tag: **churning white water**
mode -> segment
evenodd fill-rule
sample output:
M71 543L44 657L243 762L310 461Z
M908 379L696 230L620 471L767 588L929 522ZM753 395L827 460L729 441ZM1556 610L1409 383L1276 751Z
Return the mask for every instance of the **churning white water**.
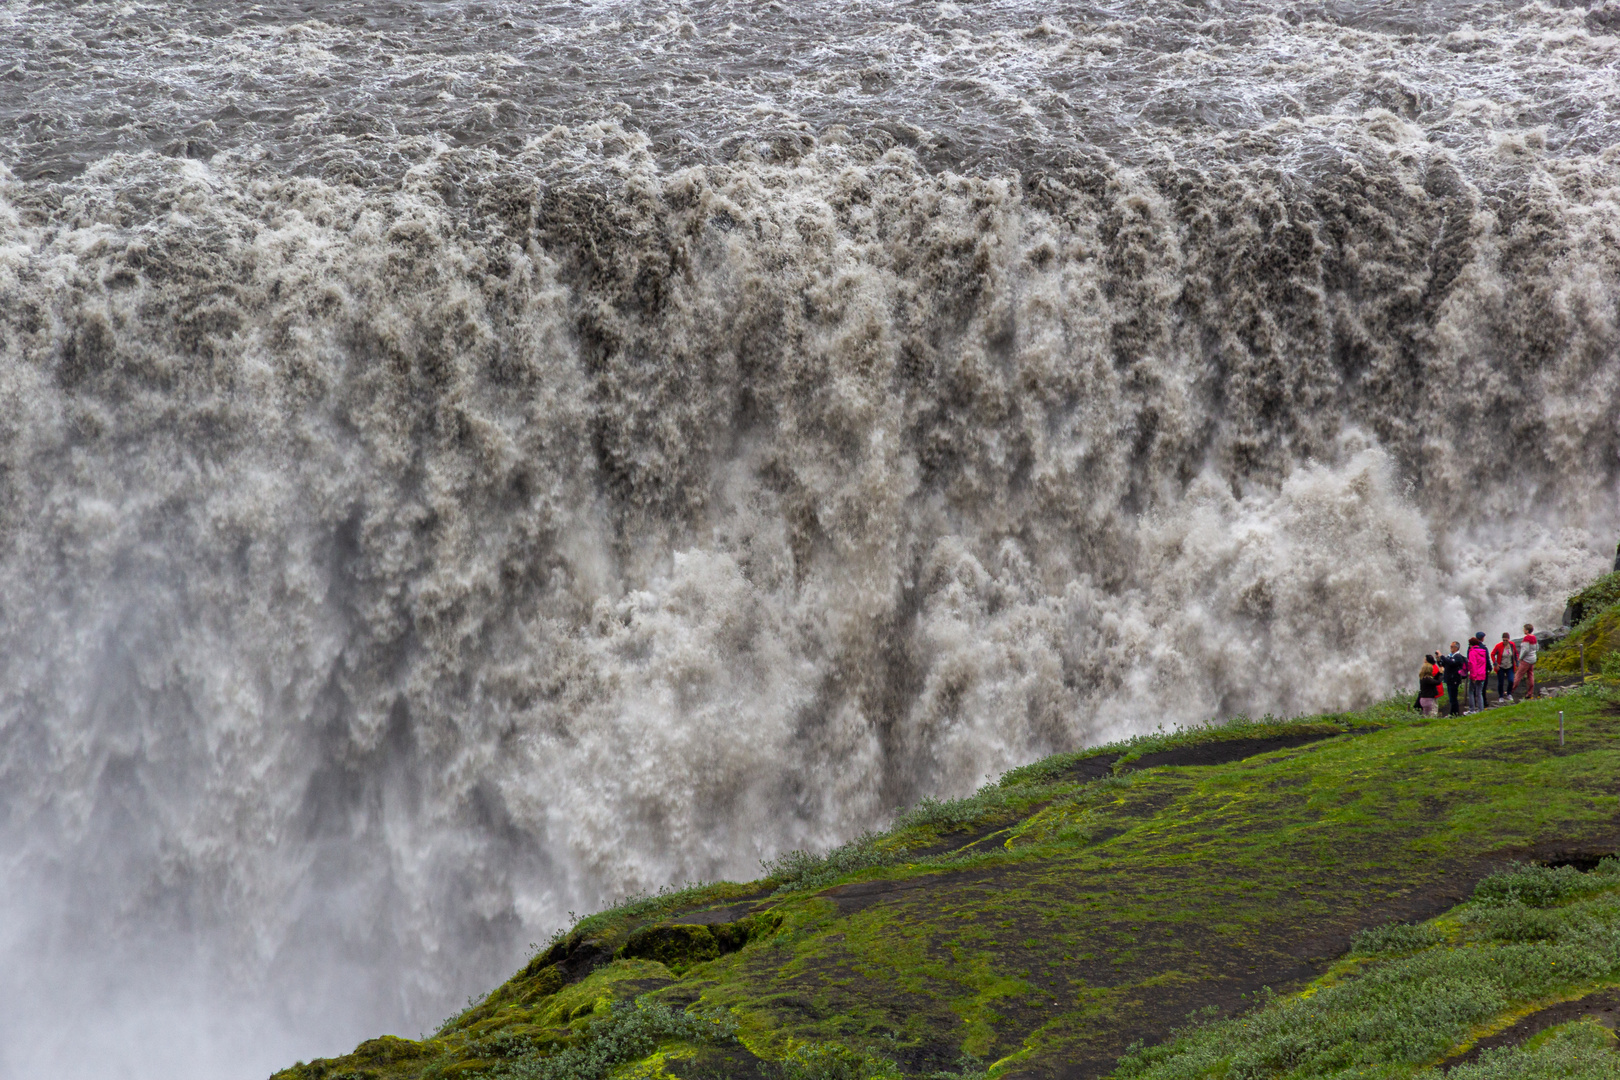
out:
M1620 528L1620 8L1540 3L667 2L165 5L7 1L0 10L0 1076L250 1078L387 1030L416 1035L520 964L526 944L614 896L688 879L753 876L761 856L840 841L921 795L963 794L1000 769L1056 749L1209 717L1346 708L1383 696L1441 639L1557 619L1565 593L1607 566Z

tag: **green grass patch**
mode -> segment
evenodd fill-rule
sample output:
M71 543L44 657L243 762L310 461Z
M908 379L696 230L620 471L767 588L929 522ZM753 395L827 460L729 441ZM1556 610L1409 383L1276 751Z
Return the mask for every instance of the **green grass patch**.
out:
M1410 702L1404 698L1390 700L1363 712L1312 718L1235 718L1224 723L1158 731L1072 753L1059 754L1011 770L969 796L953 800L924 799L898 812L888 830L869 832L824 854L795 850L761 863L768 881L774 883L778 894L817 890L872 869L914 862L916 852L955 832L1021 821L1029 808L1082 791L1087 797L1111 788L1107 781L1078 782L1064 778L1081 761L1113 755L1115 770L1125 769L1147 754L1197 745L1298 735L1335 734L1378 726L1393 719L1410 720ZM941 853L925 860L941 865L961 861L963 853ZM988 848L966 853L974 859L989 854Z
M751 886L728 882L690 882L683 886L664 888L652 893L635 894L622 899L610 907L576 920L571 928L555 931L549 944L554 944L569 937L584 938L598 934L618 924L652 921L680 910L716 904L750 893Z
M1126 1055L1115 1074L1121 1080L1190 1080L1195 1077L1298 1078L1439 1076L1431 1068L1449 1054L1465 1049L1480 1033L1538 1003L1548 1003L1620 981L1620 861L1608 858L1592 873L1521 865L1483 879L1469 902L1424 926L1389 926L1362 933L1351 958L1315 986L1244 1015L1184 1033L1166 1043ZM1598 1045L1586 1033L1571 1041L1561 1036L1488 1053L1451 1076L1612 1075L1558 1070L1578 1062L1584 1070Z
M1072 1066L1106 1074L1133 1041L1160 1044L1192 1014L1245 1012L1265 986L1288 996L1325 971L1331 974L1305 1001L1328 1000L1352 983L1440 1026L1485 1023L1453 999L1452 982L1485 985L1489 958L1517 957L1528 981L1479 992L1509 1011L1539 971L1575 972L1596 931L1580 920L1615 897L1594 875L1520 867L1490 880L1461 917L1433 920L1483 874L1553 845L1612 845L1620 828L1620 720L1611 694L1594 683L1569 696L1426 723L1402 696L1357 713L1164 732L1025 765L961 801L926 801L897 815L892 827L826 853L790 853L772 862L760 882L710 884L631 900L577 922L499 988L426 1041L393 1040L382 1050L289 1069L283 1080L471 1078L603 1063L614 1077L684 1076L721 1051L805 1076L842 1080L841 1070L913 1078L1018 1074ZM644 1024L627 1001L734 1023L734 1045L695 1041L671 1025L640 1058L620 1059L644 1043L608 1038L618 1023ZM1150 754L1234 740L1310 734L1340 736L1218 764L1129 769ZM1410 1073L1449 1036L1408 1032L1389 1053ZM1326 1021L1290 1053L1331 1065L1337 1029ZM1082 781L1079 764L1111 753L1120 772ZM727 922L699 927L682 921L697 909L724 909ZM1454 949L1482 967L1430 969ZM1546 1041L1576 1055L1581 1033ZM1171 1059L1136 1055L1141 1068L1172 1068ZM1557 745L1557 710L1566 712L1566 745ZM1285 995L1254 1015L1295 1007Z

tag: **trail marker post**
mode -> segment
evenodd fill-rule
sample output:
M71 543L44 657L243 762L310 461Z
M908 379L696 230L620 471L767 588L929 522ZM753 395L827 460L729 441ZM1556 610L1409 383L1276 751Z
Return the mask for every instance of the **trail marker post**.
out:
M1564 711L1559 711L1559 743L1560 747L1564 746Z

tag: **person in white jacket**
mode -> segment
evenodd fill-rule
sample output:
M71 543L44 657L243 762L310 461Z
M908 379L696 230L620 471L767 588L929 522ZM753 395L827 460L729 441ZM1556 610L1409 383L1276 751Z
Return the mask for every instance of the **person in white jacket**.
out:
M1514 643L1518 648L1518 661L1515 672L1514 699L1528 700L1535 695L1534 669L1537 653L1537 641L1532 624L1526 623L1524 627L1524 636L1520 639L1515 639Z

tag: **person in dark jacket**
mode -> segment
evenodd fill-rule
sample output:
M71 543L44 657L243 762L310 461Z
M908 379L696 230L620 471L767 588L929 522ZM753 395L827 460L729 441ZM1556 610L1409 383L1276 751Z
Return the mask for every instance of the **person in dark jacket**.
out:
M1458 701L1459 686L1465 678L1466 658L1460 650L1460 642L1453 641L1450 646L1450 652L1442 655L1438 658L1448 696L1451 716L1458 716L1461 712Z

